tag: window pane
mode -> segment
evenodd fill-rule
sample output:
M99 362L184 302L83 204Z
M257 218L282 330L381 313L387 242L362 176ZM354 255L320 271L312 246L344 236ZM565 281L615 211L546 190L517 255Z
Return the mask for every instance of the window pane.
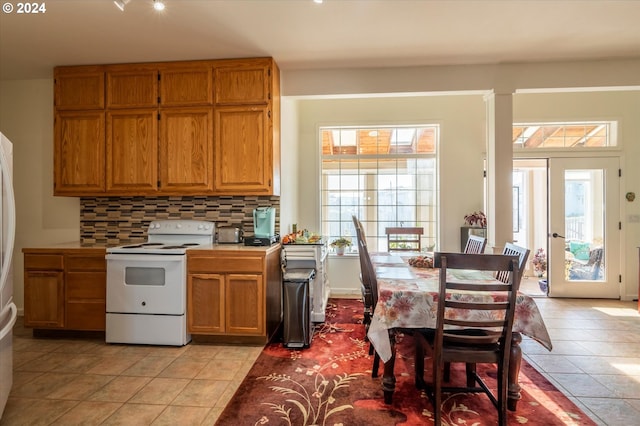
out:
M322 163L322 233L330 241L340 236L356 236L351 215L356 215L363 224L368 245L372 251L387 250L385 228L401 226L424 228L423 246L432 248L436 241L437 223L437 191L436 150L439 131L437 126L395 126L391 127L378 127L320 128L320 136L323 152Z
M608 147L617 146L617 141L610 137L617 124L616 122L595 122L591 123L569 123L519 124L513 125L513 142L515 148L532 149L575 148Z

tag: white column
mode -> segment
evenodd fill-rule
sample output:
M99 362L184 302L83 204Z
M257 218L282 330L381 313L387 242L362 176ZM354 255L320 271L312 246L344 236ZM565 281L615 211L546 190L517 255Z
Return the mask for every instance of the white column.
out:
M488 246L487 252L501 253L505 243L513 240L513 198L512 194L513 152L512 130L513 124L512 93L497 93L493 92L485 97L487 112L487 199L486 212L487 216Z

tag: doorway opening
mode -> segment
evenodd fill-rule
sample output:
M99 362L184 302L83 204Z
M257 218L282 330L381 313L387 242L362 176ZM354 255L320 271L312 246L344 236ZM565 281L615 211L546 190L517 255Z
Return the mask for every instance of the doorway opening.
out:
M535 297L547 297L548 244L548 159L514 159L513 164L513 235L514 243L523 247L527 247L531 250L528 262L524 269L520 290L526 294Z

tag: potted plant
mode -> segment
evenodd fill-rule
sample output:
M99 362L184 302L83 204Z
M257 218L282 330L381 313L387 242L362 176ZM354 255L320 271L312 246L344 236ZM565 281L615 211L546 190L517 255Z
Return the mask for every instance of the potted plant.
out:
M464 221L465 225L461 227L461 246L460 250L463 251L466 245L469 235L474 235L486 238L487 236L486 231L487 223L487 219L485 214L481 211L474 212L464 216Z
M464 216L465 224L471 227L475 227L486 228L487 224L487 220L486 216L482 211L478 211Z
M538 248L535 253L532 260L532 264L534 268L534 272L536 273L537 277L543 277L543 276L547 269L547 259L545 251L543 248Z
M331 247L335 249L336 250L336 254L341 255L343 255L346 247L350 247L352 245L352 241L349 238L341 237L334 240L330 243Z

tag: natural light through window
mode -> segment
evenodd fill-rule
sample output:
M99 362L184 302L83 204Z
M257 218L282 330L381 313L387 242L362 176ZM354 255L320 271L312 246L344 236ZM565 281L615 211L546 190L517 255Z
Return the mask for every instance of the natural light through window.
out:
M362 222L370 251L387 250L385 227L423 227L422 248L433 247L436 241L437 223L437 187L436 150L439 132L438 125L417 125L412 126L338 127L325 127L320 129L319 134L322 145L322 234L331 241L341 236L351 238L355 244L355 231L352 219L353 214ZM349 250L354 253L358 250L354 243Z
M616 130L616 122L580 122L578 123L544 123L514 124L513 129L513 136L514 148L529 149L580 148L591 148L610 147L616 145L616 138L614 133Z

